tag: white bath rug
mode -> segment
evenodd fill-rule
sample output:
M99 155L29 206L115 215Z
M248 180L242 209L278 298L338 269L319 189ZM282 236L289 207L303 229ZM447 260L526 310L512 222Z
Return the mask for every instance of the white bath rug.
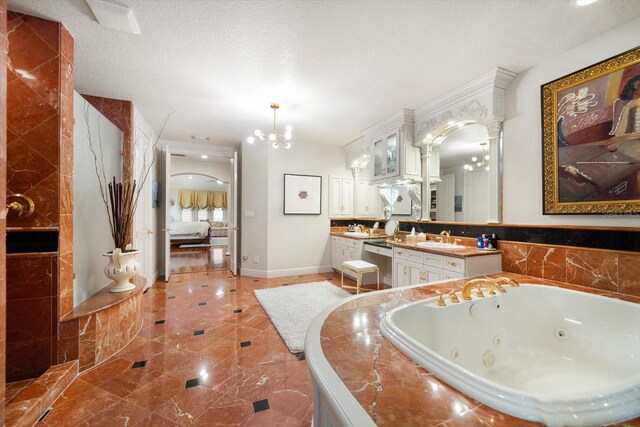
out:
M292 353L304 352L304 343L307 331L314 317L331 304L349 297L349 293L327 281L284 286L275 288L255 290L254 293L287 346Z

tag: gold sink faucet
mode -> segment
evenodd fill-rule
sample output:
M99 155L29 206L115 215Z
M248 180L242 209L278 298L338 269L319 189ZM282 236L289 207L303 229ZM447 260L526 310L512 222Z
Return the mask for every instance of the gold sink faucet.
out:
M450 231L444 230L439 234L442 236L442 242L446 244L451 244L451 240Z
M359 232L363 233L366 232L366 227L364 225L360 224L358 224L357 226L356 224L356 228Z

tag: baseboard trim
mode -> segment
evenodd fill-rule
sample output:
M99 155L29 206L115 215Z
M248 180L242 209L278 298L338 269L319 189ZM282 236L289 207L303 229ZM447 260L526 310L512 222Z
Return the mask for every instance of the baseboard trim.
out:
M268 278L272 278L310 274L326 273L333 271L332 266L317 266L313 267L306 267L289 269L271 270L260 270L241 268L240 275L249 277Z

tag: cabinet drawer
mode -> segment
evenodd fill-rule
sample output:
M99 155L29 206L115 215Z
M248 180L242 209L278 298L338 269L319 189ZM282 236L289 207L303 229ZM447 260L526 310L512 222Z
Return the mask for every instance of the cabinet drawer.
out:
M443 268L443 256L425 252L426 253L423 253L424 258L423 263L428 266L439 268Z
M422 264L423 262L423 252L416 251L412 250L407 250L406 253L406 257L407 261L414 262Z
M346 239L347 241L347 245L353 248L356 248L360 246L364 242L360 241L351 239Z
M443 264L442 268L447 271L459 273L464 275L465 269L465 261L462 259L453 257L443 256Z
M407 250L403 248L394 248L393 253L393 257L395 258L402 259L406 259L407 255Z
M444 270L443 271L443 279L447 280L448 279L456 279L463 278L464 276L464 274L456 272L452 272Z
M331 238L332 243L338 243L340 238L336 236L332 236L332 240Z

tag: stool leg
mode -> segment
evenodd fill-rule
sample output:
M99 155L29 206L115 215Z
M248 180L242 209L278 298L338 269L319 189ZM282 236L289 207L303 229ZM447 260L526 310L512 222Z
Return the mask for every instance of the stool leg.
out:
M379 277L379 267L376 271L377 275L377 290L380 290L379 284L380 286Z
M358 295L360 291L360 285L362 278L362 274L363 273L359 272L357 274L357 281L356 286L357 290L356 294Z
M344 286L344 269L341 265L341 287L343 290Z

